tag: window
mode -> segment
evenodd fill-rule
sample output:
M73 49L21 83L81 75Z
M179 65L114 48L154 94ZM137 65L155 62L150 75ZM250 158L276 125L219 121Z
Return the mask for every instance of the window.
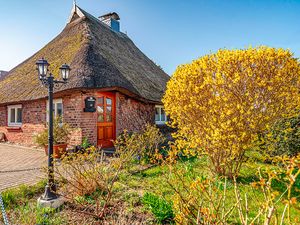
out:
M63 115L63 106L62 99L54 99L53 102L53 114L54 118L58 117L58 116L62 117ZM47 111L48 113L49 111L49 103L47 100ZM49 121L49 116L47 112L47 122Z
M158 124L165 124L167 120L167 117L164 110L163 106L159 105L155 106L155 123Z
M112 116L112 99L106 96L101 96L103 97L98 97L97 108L98 119L96 120L99 122L111 122L113 121Z
M8 126L16 126L20 127L22 124L22 105L11 105L13 106L8 106Z

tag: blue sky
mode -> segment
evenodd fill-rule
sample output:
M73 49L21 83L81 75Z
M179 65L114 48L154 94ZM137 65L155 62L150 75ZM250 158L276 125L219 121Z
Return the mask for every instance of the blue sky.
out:
M189 62L201 56L221 48L242 48L250 46L264 45L287 48L294 52L296 57L300 57L300 0L296 1L289 0L283 1L275 0L271 1L261 0L181 0L77 0L77 4L85 10L95 16L99 16L108 12L115 11L121 16L121 30L126 33L146 55L162 67L170 76L178 65ZM72 7L72 0L0 0L0 70L9 70L36 52L61 32L65 25Z

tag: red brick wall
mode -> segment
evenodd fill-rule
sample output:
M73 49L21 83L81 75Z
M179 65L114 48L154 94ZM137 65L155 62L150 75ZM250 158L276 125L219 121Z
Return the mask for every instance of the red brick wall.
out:
M149 123L154 124L155 109L155 105L153 104L148 104L135 100L124 95L120 93L117 93L116 96L117 101L116 110L116 120L117 118L116 125L117 135L121 133L124 129L134 132L139 131L144 127L146 123Z
M7 106L0 106L0 132L4 132L8 141L18 143L26 146L30 146L35 145L34 140L34 136L45 129L46 109L46 100L38 100L38 101L23 103L22 106L22 124L21 130L7 130Z
M79 91L66 93L61 97L57 96L54 98L62 98L63 102L64 122L68 123L73 129L69 145L77 145L81 143L84 137L88 138L89 142L95 145L97 142L97 113L84 112L84 101L86 97L92 96L97 97L97 91L94 90L90 91ZM23 145L32 146L36 145L34 142L34 136L45 129L46 119L46 99L23 103L22 102L23 114L23 124L20 131L17 132L7 131L7 106L0 106L0 132L5 132L8 141L18 143ZM128 97L118 92L116 94L116 129L117 135L125 129L129 131L139 131L147 122L154 123L154 116L155 110L153 104L146 104Z
M82 141L83 137L87 137L92 144L96 144L97 140L96 113L91 113L83 112L84 104L84 99L88 96L95 96L95 92L91 91L84 94L78 91L76 92L68 93L61 97L57 96L54 98L62 98L63 102L64 121L72 126L72 131L70 137L69 145L79 145ZM8 130L7 127L7 106L0 106L0 132L4 132L9 142L21 144L27 146L35 146L34 136L42 131L46 128L46 99L23 103L22 104L22 125L21 130L16 131Z
M81 143L84 137L88 138L89 142L95 145L97 142L97 125L96 123L97 117L96 113L85 112L83 111L84 107L84 102L85 98L91 96L95 96L95 91L89 91L84 93L77 92L64 96L63 100L64 116L64 121L72 126L71 127L75 129L74 130L71 136L70 145L77 145Z

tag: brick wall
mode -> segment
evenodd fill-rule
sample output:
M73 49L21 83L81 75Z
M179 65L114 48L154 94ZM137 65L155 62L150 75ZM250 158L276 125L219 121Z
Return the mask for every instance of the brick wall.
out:
M83 112L84 104L84 99L88 96L95 96L95 92L91 91L83 93L78 91L66 94L63 96L57 96L54 98L61 98L63 102L64 121L72 127L69 145L79 145L82 141L83 137L87 137L92 144L96 144L97 140L96 113L91 113ZM46 105L47 101L45 99L27 102L22 103L22 126L20 130L15 130L7 129L7 106L0 106L0 132L4 132L9 142L21 144L27 146L35 146L34 137L37 134L43 131L46 127Z
M144 127L146 123L149 123L154 124L155 109L155 105L153 104L148 104L135 100L124 95L120 93L117 93L116 96L117 101L116 110L116 120L117 118L116 125L117 135L119 134L125 129L129 131L135 132L139 131Z
M96 123L97 117L96 113L85 112L83 111L84 107L84 102L85 98L91 96L96 96L94 91L83 92L77 92L67 95L63 97L64 117L64 121L69 124L74 128L71 136L70 145L77 145L81 143L84 137L88 138L89 142L95 145L97 142L97 125Z
M38 100L38 101L23 103L22 106L22 118L23 124L20 130L7 130L7 106L0 106L0 132L4 132L6 137L8 141L21 144L26 146L30 146L35 145L34 140L34 136L36 135L45 129L46 109L46 100Z
M81 143L84 137L88 138L89 142L95 145L97 142L97 113L84 112L84 101L86 97L92 96L97 97L97 91L93 90L89 91L75 91L66 93L62 96L57 96L54 98L62 98L63 102L64 122L68 123L73 129L69 145L77 145ZM23 103L22 102L23 120L21 130L17 131L8 131L7 126L7 106L0 106L0 132L4 132L8 140L8 141L17 143L28 146L32 146L36 145L34 142L34 136L45 129L46 121L46 99ZM154 116L155 110L153 104L146 104L128 97L118 92L116 94L116 129L117 135L125 129L129 131L139 131L147 122L154 123Z

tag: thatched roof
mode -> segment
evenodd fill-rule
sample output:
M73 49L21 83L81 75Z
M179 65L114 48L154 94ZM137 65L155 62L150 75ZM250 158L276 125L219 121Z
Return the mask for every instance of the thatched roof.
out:
M46 97L47 93L46 88L42 87L38 79L35 63L39 58L45 57L50 64L50 71L55 75L59 75L59 67L64 63L68 63L72 68L68 84L56 90L56 92L72 89L93 88L119 90L132 95L146 101L160 102L165 89L166 82L169 80L169 76L165 73L139 50L129 38L125 34L111 30L107 25L78 7L74 5L70 18L68 23L61 33L43 48L31 57L10 71L6 77L0 83L0 104L33 100Z

